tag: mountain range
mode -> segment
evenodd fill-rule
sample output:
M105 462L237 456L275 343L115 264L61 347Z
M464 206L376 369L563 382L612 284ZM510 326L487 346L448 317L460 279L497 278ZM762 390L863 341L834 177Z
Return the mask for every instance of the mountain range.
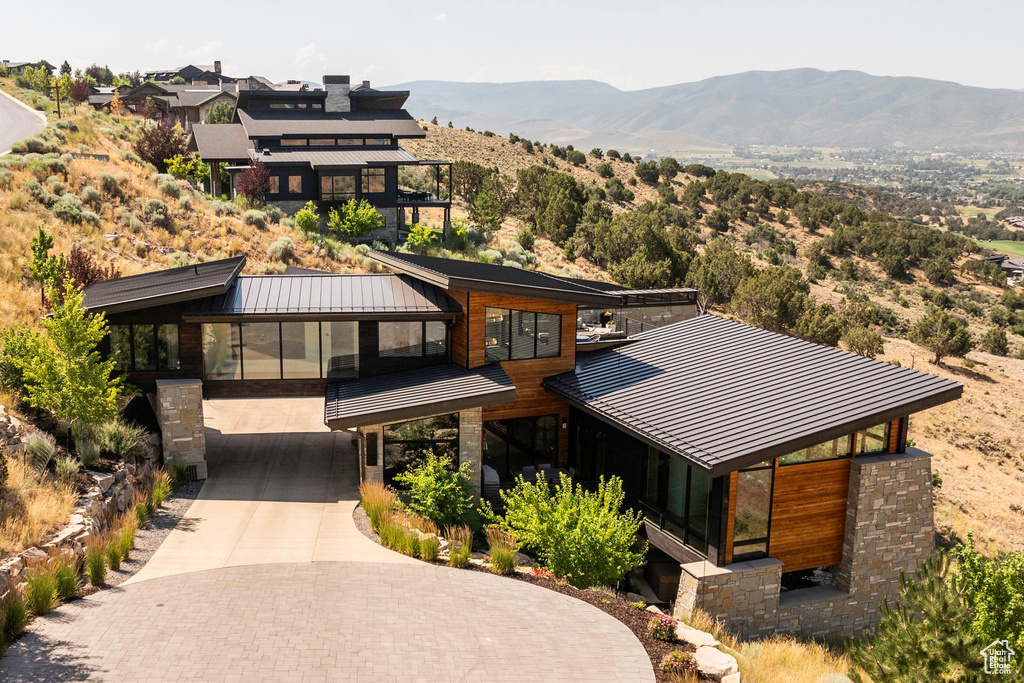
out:
M626 91L592 80L491 83L415 81L391 87L412 91L406 107L419 118L483 130L587 148L597 146L669 153L744 145L807 146L849 148L904 146L916 149L946 148L1014 151L1024 149L1024 92L1007 89L987 89L922 78L873 76L859 71L823 71L811 68L780 71L755 71L642 90Z

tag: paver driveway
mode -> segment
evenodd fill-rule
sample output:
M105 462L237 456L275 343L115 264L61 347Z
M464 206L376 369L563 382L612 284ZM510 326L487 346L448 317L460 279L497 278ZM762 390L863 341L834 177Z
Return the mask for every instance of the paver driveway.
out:
M293 400L218 401L205 404L210 472L199 497L143 570L123 586L68 603L32 623L28 631L0 660L0 681L373 681L617 681L640 682L655 681L649 660L641 644L623 624L586 603L525 583L484 573L433 566L392 552L363 537L352 521L358 482L356 455L348 434L327 432L322 424L323 399Z
M323 397L294 399L229 399L204 402L209 474L197 500L147 564L129 583L180 573L247 564L313 561L370 561L410 563L414 560L380 547L361 534L351 520L358 500L358 455L348 432L330 432L323 423Z

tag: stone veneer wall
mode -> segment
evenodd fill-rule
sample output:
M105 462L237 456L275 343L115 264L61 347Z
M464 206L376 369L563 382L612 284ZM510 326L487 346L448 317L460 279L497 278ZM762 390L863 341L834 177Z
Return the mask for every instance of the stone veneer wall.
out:
M202 400L202 381L197 379L183 379L181 380L156 380L157 391L158 417L162 434L162 448L164 463L167 464L176 458L183 459L186 464L195 467L195 478L204 480L207 476L205 433Z
M858 634L877 623L879 603L898 594L900 571L913 572L934 549L930 454L911 448L907 453L854 458L851 466L843 557L836 574L836 586L822 586L780 594L782 562L771 558L716 567L707 561L683 564L675 613L685 617L696 608L704 610L742 638L754 638L780 632L814 636Z

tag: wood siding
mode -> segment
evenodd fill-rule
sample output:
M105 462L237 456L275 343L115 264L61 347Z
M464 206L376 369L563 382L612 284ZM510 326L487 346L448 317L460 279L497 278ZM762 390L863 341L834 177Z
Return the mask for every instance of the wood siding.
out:
M557 314L561 315L561 353L559 357L501 362L502 367L516 387L517 401L483 408L483 421L555 414L559 416L559 467L566 463L568 455L568 429L562 429L562 420L568 420L569 409L567 404L546 391L541 384L545 377L573 370L575 364L576 305L504 296L477 292L447 291L451 296L463 306L463 316L456 321L451 331L452 347L452 362L474 369L485 364L485 309L489 307Z
M850 458L783 466L776 464L769 545L769 555L783 562L782 572L795 571L839 564L842 558L850 467Z
M890 426L890 440L888 452L894 454L900 452L901 419L896 420L893 420Z
M729 476L729 484L728 507L725 540L725 564L731 564L733 555L733 546L734 528L736 509L736 493L738 476L738 472L732 472Z

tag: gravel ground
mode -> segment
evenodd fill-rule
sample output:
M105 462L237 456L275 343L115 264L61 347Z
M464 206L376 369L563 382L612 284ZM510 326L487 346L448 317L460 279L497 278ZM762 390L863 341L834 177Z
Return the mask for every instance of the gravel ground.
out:
M108 567L105 588L118 586L135 574L146 564L197 497L202 487L203 481L196 481L181 487L172 494L137 533L135 547L129 559L122 562L118 571ZM101 589L86 584L79 595L89 595Z

